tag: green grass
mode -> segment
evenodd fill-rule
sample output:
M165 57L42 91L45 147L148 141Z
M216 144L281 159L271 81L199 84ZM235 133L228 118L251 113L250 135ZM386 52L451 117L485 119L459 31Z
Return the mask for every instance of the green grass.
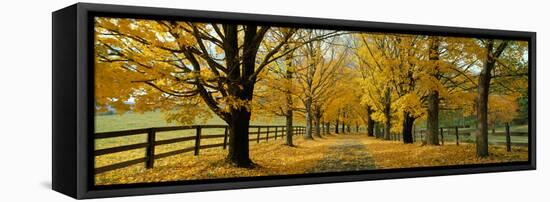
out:
M103 115L95 116L95 132L103 132L127 130L143 128L158 127L173 126L182 125L175 123L167 123L164 118L162 112L156 111L152 112L116 114L112 115ZM136 143L145 142L147 137L144 133L139 135L135 135L122 137L102 139L96 141L95 143L96 149L100 149ZM172 138L188 136L195 134L195 130L179 130L181 131L158 132L156 136L156 140L172 139ZM282 117L266 118L260 117L251 120L251 125L284 125L286 120ZM217 117L214 117L205 123L196 123L194 124L207 125L226 125L224 121ZM202 129L202 135L216 135L225 133L223 129ZM209 143L220 143L221 140L213 139L208 139ZM218 140L216 141L211 141L209 140Z
M502 143L506 142L506 137L504 134L505 130L505 126L495 128L495 134L492 133L492 129L488 130L488 134L489 134L488 138L490 143ZM463 142L475 142L475 135L476 130L474 126L469 127L471 128L458 128L460 134L459 139ZM444 137L446 142L456 142L456 137L454 133L454 129L450 129L444 128ZM512 125L509 130L513 133L519 132L522 133L528 133L528 125ZM521 136L511 135L511 143L528 143L528 136ZM420 134L417 133L417 138L420 138ZM470 133L470 135L463 134L465 133ZM425 130L424 128L419 130Z
M471 128L464 130L458 130L460 131L459 136L459 140L462 142L475 142L475 134L474 136L475 129ZM506 142L506 136L502 135L492 135L490 130L489 132L488 139L490 143L502 143ZM456 137L453 130L452 129L450 133L446 130L444 132L444 136L445 142L450 142L454 143L456 141ZM511 136L511 142L514 143L528 143L528 136ZM515 132L524 132L522 131L517 131L512 128L514 127L511 127L510 131ZM516 128L520 128L520 130L527 127L528 126L519 126ZM417 133L417 138L420 138L420 134ZM470 135L463 134L467 132L471 133L470 134ZM500 132L497 129L496 133Z
M505 136L495 135L489 135L488 138L490 143L502 143L506 142L506 138ZM514 143L527 143L528 141L528 136L511 136L511 142ZM463 142L475 142L475 136L473 135L459 135L459 140ZM449 135L445 134L444 137L446 142L453 142L453 144L456 140L456 136L454 135Z
M135 113L130 112L125 114L103 115L95 116L95 132L117 131L124 130L153 127L174 126L179 125L175 123L167 123L164 118L163 113L158 111L154 111L155 112ZM282 117L269 118L262 117L251 120L251 125L284 125L286 120ZM196 123L194 124L215 125L226 125L224 121L219 118L215 116L209 120L205 123Z
M172 123L167 123L164 118L162 112L156 111L154 112L117 114L111 115L99 115L95 116L95 132L101 132L118 131L153 127L176 126L182 124ZM144 157L145 153L144 149L133 150L100 156L96 157L96 167L113 164L119 162ZM95 150L145 142L146 142L146 134L134 135L114 138L100 139L95 141ZM195 129L190 130L184 130L164 132L156 132L156 141L160 140L191 136L195 136ZM155 152L158 154L194 146L195 141L187 141L178 143L159 146L155 147ZM251 125L284 125L286 120L282 117L268 118L259 117L255 119L251 120ZM202 136L224 134L224 129L202 129ZM218 144L223 142L223 138L215 138L213 139L205 139L201 140L201 145ZM216 117L209 120L205 123L196 123L194 124L215 125L227 125L220 119ZM250 138L256 138L257 134L251 134ZM270 139L273 139L274 133L270 133ZM260 136L265 137L265 133ZM220 148L210 148L213 149L222 149ZM278 135L282 135L279 131Z
M511 126L510 127L510 131L513 132L520 132L525 133L523 132L528 132L528 125L513 125ZM459 128L459 131L462 132L472 132L476 130L474 125L469 128ZM505 132L505 127L503 126L499 127L496 127L494 132L501 133ZM492 131L492 129L488 129L489 133L493 132Z

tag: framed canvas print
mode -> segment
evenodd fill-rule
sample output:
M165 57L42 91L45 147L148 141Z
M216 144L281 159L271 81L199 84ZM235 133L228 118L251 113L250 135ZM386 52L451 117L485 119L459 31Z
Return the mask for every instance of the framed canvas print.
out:
M53 12L53 189L76 198L89 198L322 183L524 170L535 170L535 39L535 32L510 31L294 17L79 3Z

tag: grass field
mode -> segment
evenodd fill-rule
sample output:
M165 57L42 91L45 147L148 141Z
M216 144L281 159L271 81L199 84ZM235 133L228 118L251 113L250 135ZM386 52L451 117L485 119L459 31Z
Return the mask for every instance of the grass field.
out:
M506 136L498 135L493 135L489 134L488 138L490 143L496 143L494 144L501 143L505 143L506 141ZM464 135L460 134L459 137L459 141L462 142L468 142L472 143L475 142L475 137L473 133L473 132L469 135ZM511 142L514 143L528 143L528 136L511 136ZM446 144L447 143L455 143L456 141L456 136L453 134L448 134L445 132L444 136ZM417 140L420 140L420 136L421 135L417 134Z
M176 126L176 123L167 123L164 119L162 112L154 111L156 112L135 113L131 113L108 115L103 115L95 116L95 132L103 132L127 130L134 129L155 127ZM95 148L100 149L147 141L145 134L115 138L102 139L95 141ZM195 130L185 130L181 131L160 132L157 134L156 140L161 140L193 135L195 134ZM285 125L285 118L277 117L275 118L257 118L251 121L251 125ZM204 123L198 123L196 124L213 125L227 125L220 119L215 117ZM208 135L223 134L223 129L203 129L203 135ZM207 139L205 143L221 143L222 139ZM188 142L188 144L193 144L192 142ZM177 145L178 147L183 145Z
M462 142L475 142L475 128L460 128L459 131L459 140ZM490 143L502 143L506 142L506 137L503 133L504 133L504 129L500 130L497 127L496 134L492 134L492 131L489 131L488 139ZM449 132L446 128L444 131L444 137L446 142L456 142L456 136L453 128ZM511 126L509 130L513 133L516 132L520 132L524 133L528 132L528 125L519 125L517 126ZM528 143L528 136L519 136L511 135L511 143ZM420 134L417 132L417 138L420 138ZM470 135L466 135L463 133L470 133Z

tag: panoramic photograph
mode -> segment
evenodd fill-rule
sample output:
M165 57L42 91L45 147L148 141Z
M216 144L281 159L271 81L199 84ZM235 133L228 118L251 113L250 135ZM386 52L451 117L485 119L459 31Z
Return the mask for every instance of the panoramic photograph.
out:
M459 166L483 166L498 163L527 162L529 158L529 62L527 41L455 36L390 33L296 27L279 27L266 24L244 24L102 17L94 17L94 86L95 101L93 172L94 186L271 176L281 176L358 171Z

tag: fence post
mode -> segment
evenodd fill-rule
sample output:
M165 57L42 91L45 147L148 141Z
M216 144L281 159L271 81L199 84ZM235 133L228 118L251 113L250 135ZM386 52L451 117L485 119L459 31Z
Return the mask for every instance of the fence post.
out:
M443 129L441 126L440 131L441 141L441 145L444 145L444 140Z
M223 149L225 150L227 146L228 134L228 126L225 126L224 132L224 136Z
M148 144L146 150L146 155L147 159L146 164L146 168L149 169L153 168L154 164L155 145L155 135L156 137L155 130L152 128L151 127L148 131L147 136L147 142Z
M260 136L261 128L262 127L258 126L257 133L257 143L261 142L260 141Z
M202 130L200 125L198 125L197 127L196 125L196 130L195 145L195 149L194 154L195 156L199 155L200 145L201 136L201 132Z
M455 126L455 130L456 140L456 144L458 147L459 143L459 139L458 126Z
M278 130L278 126L275 126L275 140L277 140Z
M511 140L510 127L508 121L506 124L505 122L506 142L506 148L507 152L511 152Z
M267 126L266 138L266 142L268 142L269 138L269 136L270 126Z

